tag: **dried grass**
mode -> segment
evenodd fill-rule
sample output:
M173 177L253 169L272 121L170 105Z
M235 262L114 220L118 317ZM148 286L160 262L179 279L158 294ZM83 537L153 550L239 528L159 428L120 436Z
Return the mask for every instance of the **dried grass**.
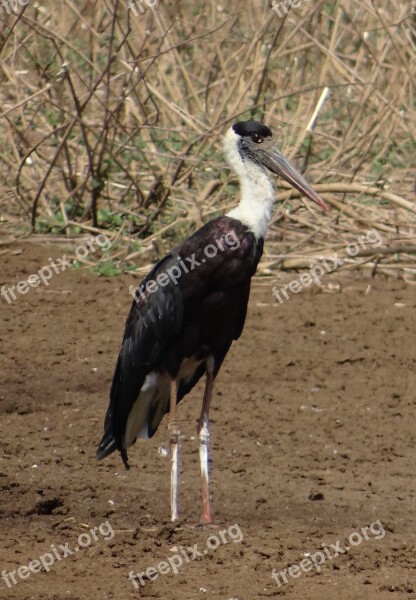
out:
M69 239L79 234L104 229L114 239L117 258L149 264L174 243L235 203L236 180L224 166L220 137L231 121L251 116L265 121L273 130L278 144L297 164L333 208L327 215L310 208L283 184L263 260L263 272L280 268L300 268L341 247L373 226L382 234L383 246L377 257L378 270L416 276L415 214L416 113L415 100L416 66L416 14L407 0L340 0L330 3L305 1L280 18L267 2L162 2L154 9L143 1L136 17L123 0L61 0L30 4L9 15L4 6L0 36L0 141L1 229L5 232L59 234Z

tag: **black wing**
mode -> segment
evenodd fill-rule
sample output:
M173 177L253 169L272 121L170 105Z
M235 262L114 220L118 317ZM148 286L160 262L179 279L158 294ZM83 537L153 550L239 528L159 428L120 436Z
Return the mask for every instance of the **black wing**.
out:
M170 286L162 289L156 297L146 293L146 285L149 281L153 281L157 274L177 263L172 255L168 255L155 265L137 289L126 322L124 334L110 390L110 403L106 414L104 426L104 434L97 451L97 458L102 459L117 449L122 452L123 460L127 460L123 453L122 440L126 424L131 408L138 397L147 374L153 370L166 349L170 336L180 331L183 315L183 307L182 298L178 288ZM139 290L145 290L142 296Z

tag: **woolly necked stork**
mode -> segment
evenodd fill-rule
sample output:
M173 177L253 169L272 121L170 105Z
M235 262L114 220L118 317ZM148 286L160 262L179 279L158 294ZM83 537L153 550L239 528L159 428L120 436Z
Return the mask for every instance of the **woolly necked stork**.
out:
M322 208L327 208L323 200L273 145L271 129L259 122L250 120L235 123L224 136L224 148L227 161L239 178L241 193L239 205L227 214L208 222L156 264L136 290L127 320L110 392L110 400L104 423L104 434L97 451L97 458L101 459L118 450L127 469L128 465L127 449L139 438L152 438L164 415L169 412L168 425L171 454L171 521L178 519L179 430L176 416L176 405L205 374L205 387L197 429L199 440L202 487L202 524L211 523L208 462L209 410L214 381L233 341L240 337L245 321L251 281L263 251L263 241L271 218L274 201L274 191L267 171L277 174Z

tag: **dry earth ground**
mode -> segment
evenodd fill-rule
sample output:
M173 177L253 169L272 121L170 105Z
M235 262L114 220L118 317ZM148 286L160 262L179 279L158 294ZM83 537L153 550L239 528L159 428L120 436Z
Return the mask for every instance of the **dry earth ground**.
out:
M0 578L0 598L64 600L145 598L247 600L260 598L409 600L416 598L415 367L415 289L398 281L374 279L368 292L369 280L346 280L341 294L299 293L281 306L271 296L271 287L258 279L254 285L245 332L228 357L218 379L212 410L212 501L219 530L194 529L199 513L198 455L194 429L202 395L199 387L180 406L183 460L181 503L183 520L177 528L169 524L169 460L157 450L166 446L167 431L163 425L151 441L137 444L130 453L132 469L125 472L117 455L97 464L93 453L101 434L110 381L130 301L127 290L134 277L101 278L73 269L55 277L48 288L38 287L10 304L0 297L1 510L0 570L12 571L63 544L74 550L79 535L108 522L114 537L98 535L83 549L9 587ZM185 561L177 575L164 574L136 590L127 573L139 573L191 545L207 551L207 539L236 523L244 540L222 544L189 563ZM280 571L331 544L347 545L349 535L379 519L386 535L374 536L315 569L279 586L271 577L272 569ZM7 251L2 255L3 280L8 286L38 270L48 259L65 253L56 244L44 247L26 243L20 255Z

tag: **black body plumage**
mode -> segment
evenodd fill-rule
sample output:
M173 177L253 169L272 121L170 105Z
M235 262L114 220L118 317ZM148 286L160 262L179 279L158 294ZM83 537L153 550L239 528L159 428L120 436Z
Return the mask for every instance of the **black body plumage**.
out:
M134 404L140 401L140 392L149 373L168 374L171 379L177 379L183 360L193 358L197 364L192 373L178 382L178 402L193 388L205 371L204 360L211 354L214 358L214 376L217 374L232 342L240 337L245 321L251 281L263 251L263 238L258 239L240 221L223 215L207 223L155 265L137 289L126 323L124 335L110 391L110 402L105 420L105 433L97 451L97 457L102 459L116 449L120 451L124 462L127 467L127 449L124 437L129 416ZM143 404L143 419L147 426L147 436L151 437L155 432L164 414L169 411L169 396L155 394L152 402ZM164 281L169 281L150 293L146 286L152 281ZM166 276L175 265L181 272L176 282Z

